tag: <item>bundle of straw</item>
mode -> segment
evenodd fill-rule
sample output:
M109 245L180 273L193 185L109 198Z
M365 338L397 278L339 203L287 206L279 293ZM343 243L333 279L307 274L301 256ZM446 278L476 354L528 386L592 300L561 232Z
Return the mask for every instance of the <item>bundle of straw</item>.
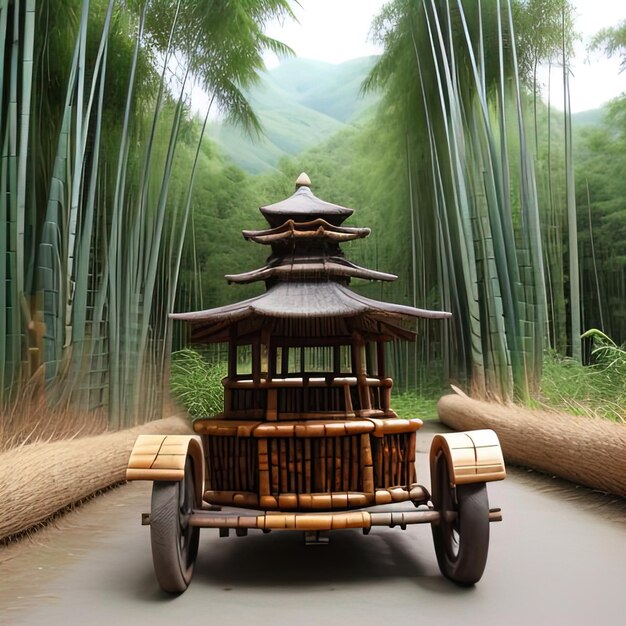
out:
M599 418L580 417L561 413L533 410L513 405L505 405L474 400L466 396L450 394L441 398L438 404L439 419L446 425L456 430L491 428L498 434L505 458L509 462L563 478L582 485L626 498L626 426Z
M138 434L184 434L192 432L188 422L180 417L170 417L127 430L76 439L46 443L35 443L12 449L0 455L0 540L22 532L42 523L61 510L117 483L124 481L126 466L134 443Z

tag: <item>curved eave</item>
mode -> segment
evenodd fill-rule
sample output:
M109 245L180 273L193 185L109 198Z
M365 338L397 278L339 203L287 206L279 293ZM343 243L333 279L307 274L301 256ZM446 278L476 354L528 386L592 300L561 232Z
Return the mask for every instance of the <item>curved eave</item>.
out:
M368 236L370 232L362 233L338 233L326 230L321 227L314 231L301 231L297 230L269 235L251 236L246 237L246 239L262 244L269 245L283 242L287 243L294 240L301 239L325 239L333 242L340 243L354 240Z
M271 244L290 241L296 239L321 238L336 242L343 242L367 237L371 233L371 229L365 228L336 226L321 218L304 222L296 222L291 218L275 228L260 230L242 230L243 238L262 244Z
M425 310L408 306L374 300L357 294L346 287L336 282L316 283L301 283L279 283L263 294L237 303L203 311L184 313L170 314L171 318L205 326L214 324L229 323L253 316L299 319L314 318L369 316L380 321L387 319L446 319L452 315L446 312Z
M259 281L265 281L273 279L279 279L285 281L296 281L335 278L361 278L367 280L394 281L398 277L394 275L365 268L349 263L340 263L324 261L319 262L299 263L293 263L275 266L267 266L252 271L239 274L224 276L229 283L246 284Z

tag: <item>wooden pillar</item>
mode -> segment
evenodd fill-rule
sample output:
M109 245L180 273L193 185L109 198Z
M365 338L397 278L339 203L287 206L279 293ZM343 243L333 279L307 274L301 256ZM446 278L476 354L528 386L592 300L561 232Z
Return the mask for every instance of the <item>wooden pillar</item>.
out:
M229 340L228 363L228 376L229 380L235 380L237 373L237 345L236 341L237 333L237 325L235 324L230 327L229 332Z
M354 374L356 374L359 399L360 403L360 409L367 410L371 408L371 402L369 390L366 380L366 373L364 359L364 340L360 333L354 331L352 344L353 360Z
M386 378L385 355L385 341L380 339L377 343L377 356L378 376L381 380Z
M353 355L353 360L354 374L358 377L359 375L364 376L366 375L366 369L364 357L364 351L365 343L360 333L356 332L353 335L352 349Z
M233 391L228 385L229 382L236 380L237 374L237 324L233 324L229 329L228 360L228 375L224 385L224 415L228 417L232 409L232 397Z
M267 379L271 379L271 374L274 365L272 353L273 348L271 338L271 332L267 327L263 327L261 331L261 351L260 355L261 367L261 374L265 373ZM265 370L263 370L263 349L265 352L267 362Z
M277 348L274 342L270 339L267 350L268 350L268 381L270 381L276 377L276 366L277 352Z
M255 385L257 385L260 383L261 373L261 339L259 333L253 338L252 345L252 378Z
M274 387L270 388L267 388L267 399L266 420L270 421L274 421L278 419L278 408L277 404L278 400L278 389Z
M365 373L368 375L373 376L374 372L372 354L372 347L371 342L364 343L365 365Z

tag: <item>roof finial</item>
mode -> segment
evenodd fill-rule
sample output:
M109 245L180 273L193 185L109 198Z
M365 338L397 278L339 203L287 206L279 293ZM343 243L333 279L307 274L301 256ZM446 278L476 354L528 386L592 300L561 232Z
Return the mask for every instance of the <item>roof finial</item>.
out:
M296 188L296 190L303 186L309 187L310 189L311 185L311 181L308 175L304 172L302 172L298 177L295 184Z

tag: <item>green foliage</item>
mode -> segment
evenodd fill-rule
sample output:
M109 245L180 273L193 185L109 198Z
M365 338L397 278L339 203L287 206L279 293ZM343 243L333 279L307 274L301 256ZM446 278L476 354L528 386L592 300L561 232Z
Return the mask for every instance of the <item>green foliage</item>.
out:
M581 255L581 277L583 292L583 313L586 325L600 329L607 336L613 337L618 344L626 342L626 255L624 251L624 243L626 236L626 210L624 206L626 191L626 96L622 95L610 102L599 125L582 128L578 134L576 157L577 197ZM601 49L609 56L622 55L621 72L626 68L626 20L613 27L602 30L593 38L591 49Z
M519 51L518 60L520 76L527 84L535 89L537 67L539 63L552 62L562 62L563 44L565 44L565 56L570 59L573 54L573 40L577 37L574 33L573 6L568 0L526 0L512 3L517 43Z
M255 0L247 2L232 2L208 3L204 0L159 0L154 2L148 14L146 25L148 47L157 54L168 54L173 50L181 57L184 70L198 78L205 91L213 96L217 105L229 120L241 124L251 132L258 132L260 128L258 119L242 90L258 80L258 72L264 69L263 53L267 50L283 56L292 52L288 47L264 34L264 26L274 18L294 17L288 0Z
M227 365L222 362L212 363L201 353L190 348L186 348L179 351L172 353L170 379L170 390L174 398L181 402L191 417L198 418L213 416L223 411L223 395L224 391L221 382L227 371Z
M626 97L615 99L608 107L602 125L582 128L577 135L576 166L579 243L581 254L581 282L583 293L583 313L586 326L600 329L620 344L626 342L626 254L624 248L626 237L626 208L623 201L626 196Z
M447 392L447 389L439 382L418 390L397 392L392 395L391 404L391 408L397 413L398 417L407 419L414 418L418 418L424 420L438 420L437 405L439 398Z
M622 382L626 382L626 348L618 346L610 337L598 329L593 328L585 332L582 336L583 339L591 339L594 346L591 353L597 365L606 370L611 370L621 378Z
M546 354L539 394L533 404L539 406L565 411L577 415L600 417L626 423L626 352L608 344L596 347L597 363L587 367L572 359L563 357L552 351ZM608 347L613 348L607 352L603 350Z
M391 407L397 413L398 417L406 419L418 418L424 421L437 419L437 411L436 409L438 398L421 396L416 392L406 392L392 397Z
M266 20L290 12L283 0L234 3L93 0L89 3L43 1L7 4L36 10L33 38L30 19L5 19L2 114L3 162L0 256L8 261L0 271L6 285L0 310L0 376L9 387L22 370L46 361L51 381L65 377L65 399L87 391L89 406L113 406L132 422L140 397L147 412L158 413L158 389L173 333L165 315L172 310L208 308L254 295L262 286L229 287L221 276L261 266L267 251L242 241L239 230L263 226L257 207L291 194L297 173L307 170L320 197L361 209L352 221L374 229L369 240L345 247L348 256L361 264L399 274L395 284L354 284L368 296L419 306L454 310L455 325L420 323L416 346L391 345L389 362L399 390L418 388L443 356L447 357L445 377L484 379L491 390L509 386L510 367L519 387L540 355L542 293L538 258L545 257L552 346L567 350L568 318L565 205L562 119L536 105L534 157L538 161L537 199L541 220L541 249L535 228L532 166L521 119L529 110L535 63L559 55L562 17L569 24L568 4L562 0L512 1L514 40L506 2L391 2L376 23L376 32L387 49L371 80L387 89L387 106L373 121L362 114L379 96L357 101L354 93L373 60L364 58L329 70L327 64L291 61L266 74L263 86L254 85L263 49L288 52L261 32ZM623 199L626 195L626 104L616 100L604 127L585 130L578 144L577 193L585 321L621 341L626 340L626 267ZM275 166L273 173L253 180L221 157L203 136L202 123L187 118L184 99L190 71L204 83L229 118L242 121L253 134L261 120L269 138L256 150L233 135L224 139L252 171ZM161 72L164 58L184 61L169 80ZM277 160L330 136L326 143L293 160ZM28 41L34 41L32 85L30 75ZM498 251L498 236L506 230L508 238ZM185 340L177 328L174 343ZM141 34L143 6L148 8Z
M626 20L622 20L617 26L603 29L594 36L591 45L591 49L602 49L607 56L611 57L615 55L622 55L621 67L621 71L626 70Z
M186 236L185 249L176 301L174 310L194 310L218 306L257 295L263 287L257 284L238 286L227 285L224 274L243 272L263 265L268 251L244 241L240 231L245 228L263 227L262 217L258 211L259 197L255 192L254 181L240 170L223 159L209 148L210 144L205 140L198 167L203 174L196 181L192 204L193 208L192 222ZM175 183L183 187L186 180L182 177Z
M395 122L397 137L389 151L403 157L394 161L403 178L393 180L404 195L404 232L411 232L411 289L419 302L438 294L439 307L453 312L453 321L449 332L443 336L443 349L454 375L470 379L476 394L493 393L501 397L527 394L540 373L545 311L544 273L534 163L524 124L525 87L517 55L517 26L510 2L410 2L398 0L385 6L374 29L386 49L367 84L384 86L387 119ZM551 45L535 43L534 55L552 50ZM528 3L512 3L524 11Z
M295 176L302 170L309 172L317 195L359 209L352 222L373 228L369 240L346 246L346 254L358 263L397 274L400 278L392 284L365 284L355 281L354 288L370 296L430 308L453 310L453 323L421 326L417 347L395 349L391 362L402 389L418 386L433 362L446 357L446 374L465 386L471 376L476 386L502 397L511 394L511 381L522 396L539 382L545 330L550 328L550 343L565 353L572 330L568 321L569 295L567 202L563 118L533 98L534 67L537 62L562 56L564 35L566 56L570 48L571 7L567 2L539 0L535 2L511 2L511 17L506 3L482 2L480 14L477 3L414 2L398 1L387 4L373 27L385 50L366 86L381 86L385 91L386 106L373 121L365 120L294 159L280 161L278 172L263 178L261 198L277 199L289 192ZM524 128L523 119L535 121L535 143L530 138L533 127ZM537 31L538 15L546 18Z
M224 152L236 164L251 173L258 173L272 168L281 157L287 154L294 155L339 131L343 125L332 118L311 110L301 105L287 101L281 96L277 96L272 107L260 112L264 136L254 139L238 128L228 125L213 126L213 136Z

